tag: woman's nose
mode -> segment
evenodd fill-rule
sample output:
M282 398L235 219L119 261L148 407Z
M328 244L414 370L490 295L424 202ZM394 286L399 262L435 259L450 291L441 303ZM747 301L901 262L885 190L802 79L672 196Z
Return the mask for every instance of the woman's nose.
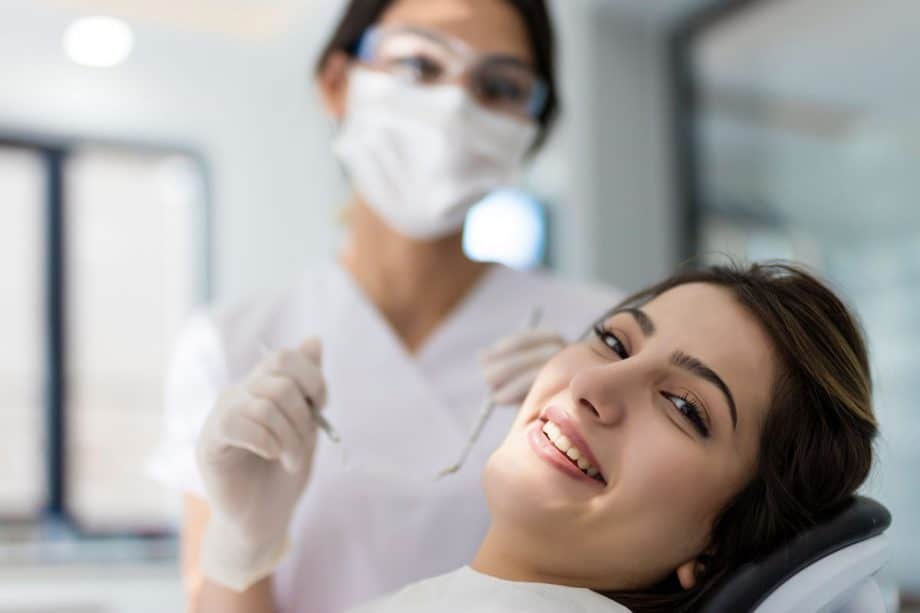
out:
M627 399L631 392L632 384L622 371L624 367L623 363L598 366L583 371L571 379L569 389L576 410L582 417L611 425L618 423L625 415Z
M592 403L588 399L582 398L578 400L580 410L582 408L583 408L590 412L594 417L599 418L601 417L600 413Z

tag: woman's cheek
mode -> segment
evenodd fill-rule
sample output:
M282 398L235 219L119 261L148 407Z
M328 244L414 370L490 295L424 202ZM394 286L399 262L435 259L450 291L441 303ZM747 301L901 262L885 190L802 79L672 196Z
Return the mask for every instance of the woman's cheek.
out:
M544 402L543 399L548 397L545 389L545 382L538 377L524 401L515 421L515 427L520 427L525 425L536 419L543 407Z
M699 488L706 480L706 476L697 453L692 448L692 442L683 440L684 434L669 432L663 428L666 424L646 428L646 436L642 437L636 430L632 439L626 443L632 449L630 463L634 470L633 476L638 477L638 486L646 490L645 494L651 499L662 500L684 500L687 494L699 493Z
M541 370L523 403L515 422L516 426L527 424L537 417L540 413L549 403L550 399L564 391L572 377L570 368L564 358L567 350L563 350L547 363Z
M648 498L675 510L679 509L680 521L689 527L700 529L707 525L712 516L714 510L722 507L722 497L718 495L720 489L714 471L698 458L690 454L673 454L668 461L657 466L654 474L649 481L653 484L653 491L648 493Z

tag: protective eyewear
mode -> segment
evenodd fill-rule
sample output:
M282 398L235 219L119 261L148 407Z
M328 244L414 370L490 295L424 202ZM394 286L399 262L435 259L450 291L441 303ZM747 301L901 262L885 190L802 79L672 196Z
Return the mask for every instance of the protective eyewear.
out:
M373 27L367 30L360 40L356 54L361 62L372 68L388 72L415 84L435 84L460 83L483 107L505 114L536 119L545 111L548 98L548 87L529 65L515 57L497 54L479 54L461 41L421 29Z

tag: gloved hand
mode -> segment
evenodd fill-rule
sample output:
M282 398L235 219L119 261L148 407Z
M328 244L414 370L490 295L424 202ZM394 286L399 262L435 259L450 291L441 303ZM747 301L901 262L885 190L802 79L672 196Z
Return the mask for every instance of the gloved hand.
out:
M483 375L492 392L492 399L497 404L518 404L523 401L543 366L566 345L565 340L555 332L537 329L521 332L501 339L493 345L480 353L480 363Z
M317 438L316 428L308 403L319 409L326 403L326 388L321 372L321 344L317 339L306 340L297 350L285 350L266 356L242 382L229 388L221 395L203 427L197 444L196 455L212 512L202 543L201 566L205 576L240 593L271 573L286 553L288 525L296 504L308 482Z

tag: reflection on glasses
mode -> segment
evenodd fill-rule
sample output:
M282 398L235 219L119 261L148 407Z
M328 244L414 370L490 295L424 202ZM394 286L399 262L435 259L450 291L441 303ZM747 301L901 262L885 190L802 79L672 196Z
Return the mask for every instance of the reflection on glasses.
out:
M547 85L528 64L513 56L494 54L478 54L462 41L419 29L374 27L367 30L360 41L357 52L358 59L369 67L389 72L415 84L432 84L459 83L484 107L505 114L534 119L539 117L546 108L548 93Z

